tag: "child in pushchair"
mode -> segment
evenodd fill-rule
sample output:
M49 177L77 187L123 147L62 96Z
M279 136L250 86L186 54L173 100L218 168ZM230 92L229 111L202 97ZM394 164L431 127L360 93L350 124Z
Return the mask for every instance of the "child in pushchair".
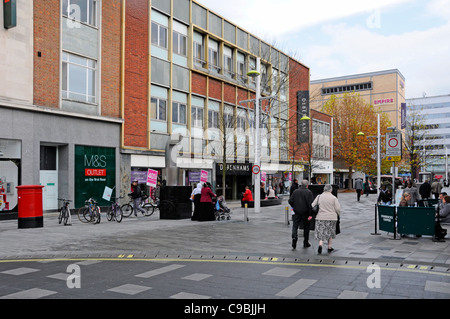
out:
M231 211L230 208L228 208L226 204L223 196L222 195L218 197L214 206L214 211L216 220L230 220L231 218L230 213L231 215Z

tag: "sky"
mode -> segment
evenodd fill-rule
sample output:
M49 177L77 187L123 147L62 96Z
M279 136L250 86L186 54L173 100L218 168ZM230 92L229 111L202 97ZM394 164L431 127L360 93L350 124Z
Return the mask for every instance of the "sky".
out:
M310 68L311 80L394 69L398 69L405 78L406 88L406 98L415 98L425 96L450 95L450 0L327 0L318 0L312 1L296 0L198 0L201 4L240 27L293 57Z

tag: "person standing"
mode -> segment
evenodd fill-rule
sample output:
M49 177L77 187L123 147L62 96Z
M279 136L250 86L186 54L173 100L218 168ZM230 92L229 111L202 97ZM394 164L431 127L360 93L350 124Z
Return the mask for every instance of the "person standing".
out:
M194 210L191 220L198 220L198 217L200 209L200 202L201 196L202 184L200 183L198 183L196 188L193 191L191 195L192 197L193 195L194 209Z
M309 242L310 222L312 218L312 203L314 199L312 192L308 188L309 183L308 180L303 180L302 185L293 192L289 199L289 203L293 208L295 214L292 217L293 222L292 231L292 246L295 250L297 244L298 236L298 228L303 225L304 232L304 236L303 247L306 248L311 246Z
M436 179L435 178L431 186L431 191L434 196L435 199L437 199L439 198L439 194L443 188L439 181Z
M357 195L357 201L360 201L360 198L363 187L363 180L361 178L357 178L355 181L355 187Z
M431 186L428 181L429 180L425 180L423 184L419 187L419 193L421 197L423 200L428 199L430 198L431 190Z
M325 184L323 193L316 197L311 206L319 205L319 211L316 217L316 222L315 237L319 242L318 253L321 254L324 241L327 241L328 245L328 251L329 253L333 251L332 245L332 241L336 236L336 227L339 215L340 217L341 208L340 204L338 200L332 193L332 186L329 184Z
M205 183L204 182L202 190L201 188L200 209L198 219L198 221L210 221L215 219L213 203L212 205L212 199L213 197L217 197L211 190L211 186L209 183Z
M386 185L382 185L380 189L380 193L378 198L377 201L379 204L381 201L381 205L390 205L392 200L392 193L387 189Z
M140 207L140 205L142 194L141 188L139 187L138 182L137 180L133 180L132 183L132 193L129 194L131 197L133 201L133 206L134 214L137 218L137 212L138 210L143 214L145 215L147 213L144 209Z
M290 196L292 195L295 190L299 188L298 180L296 179L294 179L294 181L290 188Z
M419 194L416 187L415 187L411 181L410 180L407 184L407 188L403 191L411 194L408 204L410 206L415 206L418 199Z

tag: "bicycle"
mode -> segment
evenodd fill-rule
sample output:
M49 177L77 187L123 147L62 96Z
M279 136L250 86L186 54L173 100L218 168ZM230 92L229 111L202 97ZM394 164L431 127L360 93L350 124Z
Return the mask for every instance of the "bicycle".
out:
M57 198L58 200L63 202L61 207L58 209L59 213L58 221L60 225L63 220L65 226L69 225L70 227L71 223L71 216L69 208L69 203L72 201L70 200L59 198Z
M80 208L78 211L78 217L81 222L86 223L92 222L95 224L100 223L101 218L100 209L97 205L99 203L96 201L92 197L85 201L85 206Z
M142 208L147 212L145 213L141 213L145 216L150 216L154 213L154 208L153 204L149 203L145 203L145 199L149 198L146 196L142 196L141 199L142 199L139 205ZM130 199L129 203L122 205L121 207L123 214L124 217L128 217L133 213L134 209L133 204L133 200L129 194Z
M118 203L118 199L114 197L111 197L112 201L111 207L109 207L106 213L106 216L108 221L112 221L113 219L119 223L122 221L123 216L123 212L119 204ZM119 197L119 199L121 198L123 197Z

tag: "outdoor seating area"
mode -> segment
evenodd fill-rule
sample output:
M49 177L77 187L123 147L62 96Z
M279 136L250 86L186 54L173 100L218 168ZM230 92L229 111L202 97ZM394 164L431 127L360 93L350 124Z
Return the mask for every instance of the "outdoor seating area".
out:
M428 235L434 239L436 225L435 208L431 204L430 207L402 207L377 205L378 213L379 229L390 233L394 233L394 236L401 235L408 235L410 234L419 236Z

